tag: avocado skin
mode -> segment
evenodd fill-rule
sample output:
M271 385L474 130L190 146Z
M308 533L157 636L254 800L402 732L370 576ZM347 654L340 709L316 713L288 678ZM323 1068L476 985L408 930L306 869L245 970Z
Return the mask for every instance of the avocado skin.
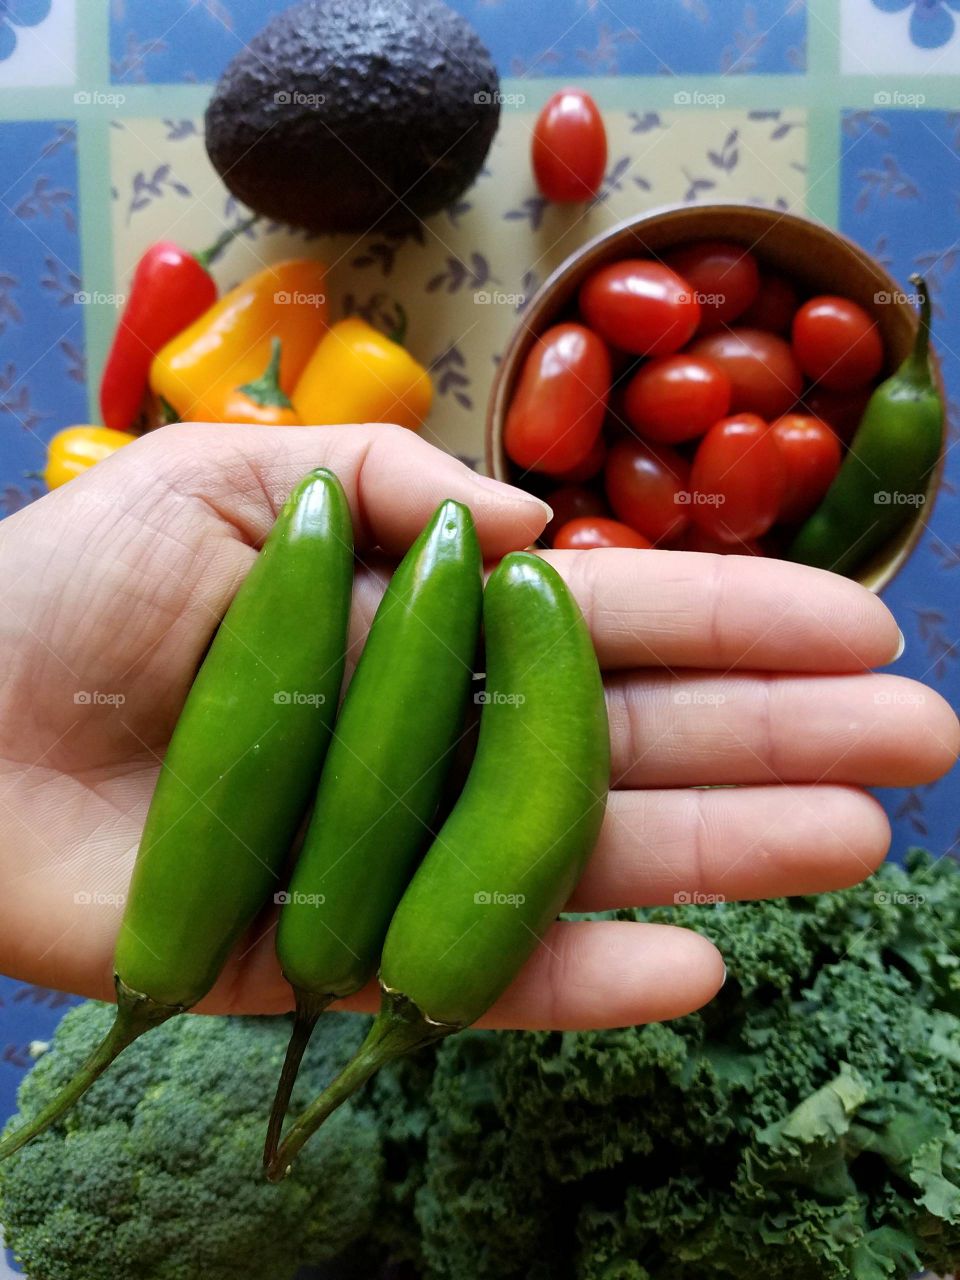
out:
M276 16L228 66L216 88L205 117L207 154L229 190L251 209L271 219L316 232L406 229L452 202L475 180L499 124L499 79L485 47L465 20L437 0L308 0Z

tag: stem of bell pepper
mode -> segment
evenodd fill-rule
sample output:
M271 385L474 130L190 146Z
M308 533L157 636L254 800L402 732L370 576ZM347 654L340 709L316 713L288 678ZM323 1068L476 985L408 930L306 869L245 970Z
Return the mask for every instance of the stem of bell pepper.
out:
M271 343L271 354L266 368L260 377L236 389L255 403L262 406L268 405L289 409L293 407L291 401L281 388L279 381L280 374L281 342L280 338L275 336Z

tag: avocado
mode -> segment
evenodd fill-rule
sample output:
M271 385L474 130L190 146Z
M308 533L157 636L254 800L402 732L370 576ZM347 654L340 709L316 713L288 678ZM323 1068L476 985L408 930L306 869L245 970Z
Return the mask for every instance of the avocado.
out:
M207 152L227 187L245 206L269 218L316 232L404 229L453 202L478 174L497 128L500 108L499 80L489 54L470 24L438 0L306 0L278 14L228 66L215 89L205 117Z

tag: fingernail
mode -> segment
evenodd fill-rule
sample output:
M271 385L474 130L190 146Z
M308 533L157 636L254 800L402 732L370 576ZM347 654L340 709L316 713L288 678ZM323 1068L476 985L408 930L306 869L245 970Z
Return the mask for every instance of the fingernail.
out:
M898 633L899 639L897 648L890 662L895 662L902 656L905 651L906 644L905 637L902 631L898 627Z
M472 478L481 487L495 493L505 501L515 505L521 503L535 504L545 515L547 522L553 518L553 511L548 504L530 493L491 477L476 472Z
M723 988L727 981L728 973L726 965L724 963L723 970L723 975L720 986L718 990Z

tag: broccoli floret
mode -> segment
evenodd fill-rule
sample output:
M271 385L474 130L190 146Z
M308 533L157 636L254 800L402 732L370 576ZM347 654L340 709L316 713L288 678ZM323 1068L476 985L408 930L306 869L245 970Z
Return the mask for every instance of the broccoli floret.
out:
M273 1187L261 1175L261 1156L266 1120L290 1028L288 1018L218 1018L187 1015L164 1024L130 1047L60 1123L0 1166L0 1215L8 1243L32 1280L238 1280L290 1280L299 1265L333 1258L368 1231L381 1192L382 1158L379 1127L372 1113L361 1105L346 1105L307 1148L290 1178ZM24 1080L12 1128L33 1115L69 1077L106 1030L114 1013L109 1007L90 1002L69 1013L59 1027L52 1048ZM293 1098L293 1108L303 1107L349 1057L365 1032L366 1018L330 1013L320 1020Z

